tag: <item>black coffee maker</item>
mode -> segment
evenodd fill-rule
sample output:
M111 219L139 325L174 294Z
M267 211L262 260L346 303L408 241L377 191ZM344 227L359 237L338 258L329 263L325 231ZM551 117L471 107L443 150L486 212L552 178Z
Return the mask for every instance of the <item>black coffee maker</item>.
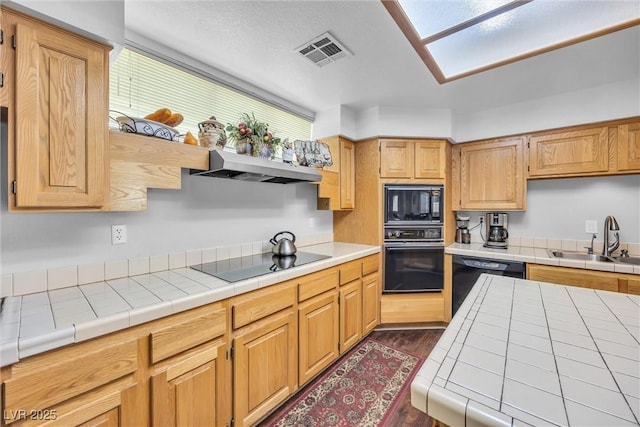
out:
M508 223L508 213L485 213L485 228L484 247L506 249L508 246L508 233L507 229Z

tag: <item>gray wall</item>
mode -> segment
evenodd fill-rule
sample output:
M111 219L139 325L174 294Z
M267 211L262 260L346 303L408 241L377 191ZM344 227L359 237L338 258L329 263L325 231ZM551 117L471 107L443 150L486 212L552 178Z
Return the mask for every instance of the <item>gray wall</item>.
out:
M3 186L0 220L1 239L0 254L0 272L5 273L161 254L177 251L232 245L238 243L269 240L278 231L289 230L299 236L332 232L332 212L316 210L317 187L313 184L277 184L242 182L225 179L191 176L183 170L182 190L149 190L148 210L141 212L99 213L7 213L6 190ZM128 244L111 246L111 224L126 224L128 231Z
M527 210L523 212L509 212L509 235L516 237L541 237L561 239L588 240L591 235L584 232L586 220L597 220L598 227L597 240L602 242L604 218L608 215L614 215L620 225L620 241L636 243L640 242L640 174L619 176L538 180L529 180L527 186ZM467 212L471 217L471 226L477 224L480 212ZM473 234L479 239L477 228Z

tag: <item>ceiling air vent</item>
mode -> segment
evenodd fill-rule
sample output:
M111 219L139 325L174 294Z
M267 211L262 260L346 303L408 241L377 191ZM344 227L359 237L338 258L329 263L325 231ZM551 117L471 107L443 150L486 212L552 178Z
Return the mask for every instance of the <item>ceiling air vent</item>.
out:
M303 45L296 49L299 53L308 59L319 67L329 64L347 56L351 53L334 38L331 34L327 32L317 37L311 41Z

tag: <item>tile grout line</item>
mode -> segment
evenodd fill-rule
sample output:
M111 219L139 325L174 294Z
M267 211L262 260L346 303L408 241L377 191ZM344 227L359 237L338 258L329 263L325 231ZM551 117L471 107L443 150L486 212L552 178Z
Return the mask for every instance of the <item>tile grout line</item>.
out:
M613 372L607 363L606 359L603 357L602 352L583 317L583 316L575 302L574 299L569 291L565 289L570 299L577 311L579 316L587 330L597 349L599 354L611 377L614 382L618 388L618 390L623 398L636 423L640 424L638 418L632 408L626 396L622 391L615 377L612 372ZM595 290L591 290L605 306L609 308L600 297ZM597 409L599 412L603 412L607 414L621 418L619 415ZM598 386L596 387L603 388ZM555 361L555 354L554 359ZM562 385L561 390L562 392Z
M502 376L503 378L500 397L500 404L499 409L502 413L504 396L504 391L506 379L506 367L508 359L509 349L509 341L511 329L511 323L513 318L514 298L516 281L515 283L515 279L512 285L511 298L511 307L509 319L509 323L507 329L507 335L505 355L503 370Z
M541 289L538 284L538 287L540 294L544 316L545 321L547 326L547 331L549 335L549 339L554 363L556 370L556 374L558 381L562 402L563 407L565 412L565 416L568 424L569 424L569 416L568 411L566 405L566 399L564 393L562 382L560 379L560 374L558 366L557 357L555 353L555 349L553 343L554 341L551 336L550 327L547 316L547 311L545 305L545 299ZM564 290L567 294L575 308L579 315L579 312L569 292L565 288ZM588 329L587 325L584 325Z
M625 402L628 406L631 413L634 418L636 423L640 424L640 422L629 401L626 394L622 390L615 376L609 367L604 357L602 357L605 364L614 382ZM629 333L625 326L615 314L611 309L607 303L601 297L598 292L594 291L599 300L603 303L628 333ZM597 343L593 337L594 343L600 352L600 350ZM579 313L582 319L582 314L579 312ZM635 338L631 333L631 334L635 341ZM592 333L589 331L590 335Z

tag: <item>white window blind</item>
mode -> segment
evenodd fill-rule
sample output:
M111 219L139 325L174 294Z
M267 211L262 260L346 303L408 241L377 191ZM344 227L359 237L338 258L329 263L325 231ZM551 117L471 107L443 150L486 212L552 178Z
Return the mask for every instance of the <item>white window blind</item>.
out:
M110 108L112 117L122 114L140 118L161 108L169 108L172 112L184 114L184 122L176 128L182 134L191 131L197 138L198 132L198 123L208 119L213 115L226 127L227 123L237 124L241 113L254 113L256 119L269 124L269 130L281 138L288 138L292 142L297 139L309 140L311 136L311 122L234 90L164 63L129 49L124 49L110 69Z

